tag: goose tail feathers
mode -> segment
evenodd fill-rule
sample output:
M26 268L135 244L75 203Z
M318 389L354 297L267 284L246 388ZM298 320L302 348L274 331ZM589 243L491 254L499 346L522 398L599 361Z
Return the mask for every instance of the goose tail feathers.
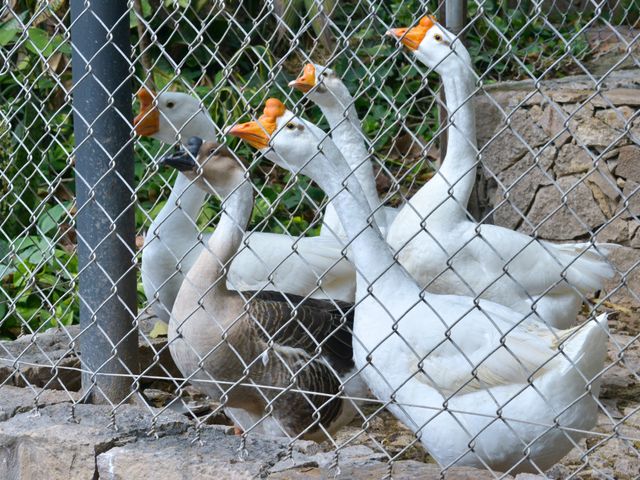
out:
M590 293L602 289L604 285L605 280L612 278L615 274L615 269L607 260L608 255L616 248L620 248L617 244L603 243L592 244L590 243L574 243L572 244L553 244L554 249L557 251L562 263L568 265L566 272L566 277L569 282L584 293Z
M563 346L563 350L566 356L569 361L564 369L563 373L568 374L574 373L576 369L590 382L602 371L607 353L608 334L609 330L607 321L608 313L603 313L594 319L589 321L585 324L567 331L561 341L567 339ZM599 382L595 382L593 387L599 388Z

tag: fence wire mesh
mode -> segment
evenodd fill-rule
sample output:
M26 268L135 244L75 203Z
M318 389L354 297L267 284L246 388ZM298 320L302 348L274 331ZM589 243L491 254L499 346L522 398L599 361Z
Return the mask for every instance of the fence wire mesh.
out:
M71 68L83 39L70 36L81 15L94 15L90 0L72 17L69 1L5 1L0 8L1 83L0 96L0 388L27 388L35 409L44 406L48 389L65 392L71 418L77 406L102 390L101 377L125 377L132 387L116 400L103 391L109 414L102 427L107 430L130 402L150 413L149 434L170 414L183 415L192 425L195 440L213 423L235 427L240 456L248 461L247 440L259 434L286 436L293 469L310 465L291 453L301 438L320 442L312 461L336 475L362 463L361 475L402 478L407 459L438 466L430 474L448 474L460 466L474 466L495 479L527 471L552 478L637 478L640 474L640 194L640 6L633 0L459 1L467 17L461 32L445 31L444 2L287 0L234 2L163 0L131 0L122 18L131 33L131 51L115 50L129 72L136 127L126 111L116 113L131 125L127 145L102 145L111 163L102 178L85 179L75 160L82 146L74 136L74 122L85 121L89 143L101 119L79 117ZM97 307L79 294L78 285L111 254L95 247L78 263L78 248L87 241L76 220L90 201L110 218L108 238L121 243L126 270ZM116 226L127 214L108 216L114 200L99 184L114 175L135 209L135 248ZM125 337L112 338L96 317L113 299L127 312L130 328ZM82 345L92 327L104 337L101 365L89 364ZM121 152L135 148L135 182L129 185L118 169ZM132 335L138 339L139 368L120 359ZM137 274L137 303L121 286L127 271ZM370 224L377 220L394 253L388 253ZM105 46L113 42L114 27L102 24ZM86 205L76 200L76 188L88 188ZM440 24L419 21L427 14L436 14ZM81 304L91 311L80 327ZM390 35L390 28L418 28Z

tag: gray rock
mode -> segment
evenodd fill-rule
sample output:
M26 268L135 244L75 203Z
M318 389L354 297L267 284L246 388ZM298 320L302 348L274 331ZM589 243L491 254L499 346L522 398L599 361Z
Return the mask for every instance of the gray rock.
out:
M618 131L619 133L623 133L626 128L630 126L629 121L635 113L634 109L624 106L597 111L594 116L601 120L606 124Z
M621 274L625 283L621 285L621 278L617 276L605 282L605 288L609 291L613 292L610 298L611 302L634 307L640 306L640 250L626 247L621 247L614 250L609 254L608 259Z
M622 243L628 241L631 236L629 232L629 222L620 218L614 218L599 231L596 236L596 240L599 242L609 242Z
M81 337L79 324L60 328L52 328L43 332L22 336L15 340L0 342L0 349L3 357L0 361L0 382L20 387L32 387L77 391L81 388L79 349ZM149 338L148 334L153 326L155 319L142 317L139 339L139 355L141 371L145 376L154 377L181 376L172 359L168 348L166 338Z
M80 374L78 370L80 362L76 354L76 347L77 336L80 330L78 325L51 329L41 333L25 335L13 341L2 341L0 348L3 352L3 358L0 362L0 383L5 381L19 387L33 386L52 389L80 390Z
M546 96L547 96L552 100L559 103L576 103L581 102L588 98L588 96L592 94L591 90L580 88L581 89L573 88L563 88L559 89L549 89L544 92Z
M628 223L628 230L629 246L636 248L640 248L640 222L631 219Z
M501 109L505 100L504 96L499 94L480 93L474 97L474 101L476 116L476 133L479 146L484 145L493 137L497 125L501 124L504 120L504 115Z
M523 223L520 229L530 235L537 226L537 232L542 238L556 240L570 240L589 233L594 229L605 223L606 219L592 195L591 191L578 176L559 177L554 185L545 186L539 189L527 217L529 222Z
M578 144L593 147L610 147L608 146L627 143L627 141L623 136L622 131L616 129L609 125L601 118L595 117L579 116L569 121L570 131L575 138Z
M546 148L535 162L533 156L528 154L514 165L500 173L497 178L501 184L497 184L492 203L497 206L493 213L495 224L514 229L518 227L522 221L522 215L526 215L535 197L537 189L543 185L550 185L553 181L553 173L550 169L556 154L556 149L551 146Z
M147 479L178 480L219 480L252 479L260 476L269 469L272 463L286 454L288 441L276 438L247 438L244 452L242 448L241 437L225 434L223 429L212 427L203 427L199 433L199 442L194 443L194 432L179 435L167 436L159 439L141 438L121 446L117 446L97 455L97 472L100 478L111 480L143 480Z
M559 147L566 143L571 137L568 127L565 126L566 116L562 112L558 105L549 102L544 108L542 115L536 120L537 122L543 130L550 138L557 137L554 141L554 144Z
M598 168L585 177L586 184L591 190L594 198L598 204L602 212L610 219L616 211L621 192L616 183L616 179L611 174L606 166L605 162L601 162L598 166Z
M625 183L620 200L618 205L617 212L622 212L622 217L630 219L636 216L637 218L640 214L640 184L628 179Z
M536 124L531 122L528 112L525 110L517 110L509 119L510 124L505 128L504 123L498 125L494 131L495 135L486 146L485 150L481 152L483 166L495 174L497 174L510 167L522 158L525 154L530 153L534 148L544 144L547 140L547 136L543 130ZM479 147L484 147L480 143Z
M134 438L146 435L153 425L159 435L171 434L175 435L187 431L188 423L182 418L166 413L155 419L150 409L142 409L124 405L119 407L114 418L117 430L110 426L111 420L111 406L75 405L75 421L71 420L71 404L59 404L43 408L35 416L32 412L19 414L0 424L0 479L29 480L43 477L45 471L47 480L81 480L96 478L96 454L108 450L116 444L130 441Z
M591 101L595 106L602 107L609 107L611 104L615 106L621 105L636 106L640 106L640 89L626 88L616 88L611 90L600 92L602 93L594 97Z
M65 403L80 400L80 393L57 390L45 390L38 388L22 388L5 385L0 388L0 421L4 421L19 413L34 411L35 409L60 403Z
M629 180L640 183L640 147L636 146L624 146L619 151L618 162L615 170L615 174Z
M558 176L559 176L585 172L594 167L594 162L591 156L586 149L577 145L570 143L562 146L559 150L555 163L554 170Z
M427 464L411 460L395 461L390 469L385 463L365 466L342 466L338 471L319 468L300 468L271 474L267 477L271 480L287 480L336 479L345 480L349 479L360 480L366 480L388 478L389 473L394 480L439 480L443 478L447 480L487 480L497 478L494 473L484 470L462 467L453 467L444 471L438 466L434 464ZM506 475L499 477L506 480L514 478Z

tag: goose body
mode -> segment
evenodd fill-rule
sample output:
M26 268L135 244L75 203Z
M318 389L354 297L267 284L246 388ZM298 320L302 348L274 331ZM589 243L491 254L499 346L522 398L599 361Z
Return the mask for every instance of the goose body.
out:
M172 357L182 373L192 384L215 400L225 402L225 410L244 431L326 440L324 431L331 432L348 422L355 411L350 401L339 398L343 389L352 395L362 395L366 387L353 373L351 334L353 316L345 314L352 305L272 292L239 292L226 287L227 266L243 247L243 236L253 205L252 187L241 164L223 146L193 138L188 148L191 153L183 152L167 157L164 162L179 169L199 187L221 198L224 207L217 228L189 271L177 295L169 325L168 340ZM290 389L314 393L302 394ZM264 386L259 391L254 385Z
M400 262L422 286L435 293L451 293L488 299L512 308L523 314L529 314L534 311L552 326L563 329L573 325L585 296L602 288L604 280L613 276L614 272L605 257L612 245L584 243L553 244L499 226L479 224L469 218L466 208L475 180L477 151L474 108L472 100L476 78L468 52L449 32L434 23L430 17L425 17L417 27L390 30L391 34L402 41L424 63L440 74L444 86L451 125L448 130L447 153L441 168L403 207L389 228L387 240L397 253Z
M332 139L343 155L361 186L378 226L385 236L388 227L398 214L398 209L391 207L382 206L377 191L371 156L366 145L366 137L362 131L361 124L355 108L355 102L348 89L334 71L326 67L310 63L304 67L303 75L288 85L306 93L307 97L318 106L329 123ZM320 235L329 235L334 234L341 238L346 236L334 207L330 201L325 211L323 227Z
M342 256L342 245L334 239L313 237L303 238L263 232L251 232L243 240L246 247L241 250L230 266L227 278L229 287L236 290L270 290L317 298L330 298L343 301L353 301L355 287L355 279L352 267ZM145 294L149 302L153 302L155 312L163 321L168 321L176 297L186 275L209 240L211 234L203 234L197 226L197 218L207 197L206 193L179 171L166 205L153 220L146 235L142 255L142 280ZM145 89L139 93L141 112L135 120L137 133L150 136L168 144L174 143L179 134L181 141L195 136L215 142L215 124L196 98L183 93L169 92L158 95L154 106L153 95Z
M293 172L307 174L329 195L336 197L335 205L352 246L350 251L357 271L356 308L354 323L354 360L376 398L388 403L387 408L410 428L441 466L464 465L514 472L547 468L566 454L580 435L595 425L597 412L598 376L604 366L607 338L606 314L574 329L563 331L552 328L533 315L526 317L514 309L489 301L456 295L443 295L426 292L395 259L376 226L366 220L371 215L359 184L348 175L350 170L333 142L316 126L292 115L277 99L269 99L261 120L236 126L231 132L257 146L269 144L271 148L262 150L266 158ZM253 141L259 134L271 136L261 143ZM282 128L290 122L294 128Z

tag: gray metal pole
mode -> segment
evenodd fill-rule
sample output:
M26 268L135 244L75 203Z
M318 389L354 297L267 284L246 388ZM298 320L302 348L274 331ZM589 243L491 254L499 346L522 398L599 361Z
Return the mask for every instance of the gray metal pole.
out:
M133 259L135 239L135 226L133 193L134 169L133 148L131 140L132 98L130 64L129 12L126 0L71 0L71 26L74 122L76 169L76 196L77 206L76 227L78 240L80 321L83 332L79 339L82 367L92 373L83 373L82 384L88 400L95 403L120 402L130 393L132 381L127 375L138 371L137 329L132 326L137 313L136 276Z
M448 30L457 35L462 31L466 23L467 7L467 0L445 0L445 25Z

